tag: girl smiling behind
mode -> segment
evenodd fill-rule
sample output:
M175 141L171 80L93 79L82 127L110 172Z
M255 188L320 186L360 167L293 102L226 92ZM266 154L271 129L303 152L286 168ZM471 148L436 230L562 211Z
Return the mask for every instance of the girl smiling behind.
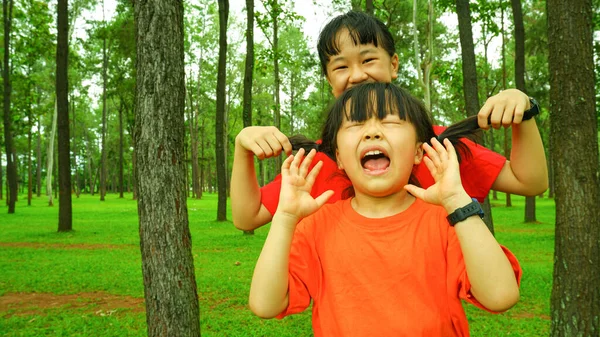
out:
M315 336L469 336L468 323L460 299L492 312L506 311L518 301L521 270L515 256L497 242L476 212L468 212L479 205L465 191L461 183L456 148L462 149L460 139L473 131L463 128L466 124L452 126L436 139L427 113L422 104L403 90L390 83L367 83L353 87L341 95L329 112L323 135L323 146L333 149L339 167L352 182L354 197L326 205L333 192L329 190L314 198L310 192L322 164L309 168L315 153L314 149L304 158L304 149L283 162L280 198L267 239L256 265L250 291L250 309L262 318L283 317L305 310L313 300L312 324ZM413 168L423 160L436 182L426 190L409 183ZM460 149L460 156L469 155Z

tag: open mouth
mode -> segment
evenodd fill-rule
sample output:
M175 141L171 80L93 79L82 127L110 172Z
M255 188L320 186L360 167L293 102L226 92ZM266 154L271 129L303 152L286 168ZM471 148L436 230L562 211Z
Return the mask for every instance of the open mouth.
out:
M378 150L370 150L364 154L361 160L361 165L365 170L374 172L386 170L390 164L390 160L388 156L382 151Z

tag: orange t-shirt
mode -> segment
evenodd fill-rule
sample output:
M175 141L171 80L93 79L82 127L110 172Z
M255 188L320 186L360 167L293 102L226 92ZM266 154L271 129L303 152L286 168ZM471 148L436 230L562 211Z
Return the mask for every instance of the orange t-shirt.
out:
M354 211L350 203L352 198L323 206L320 210L300 222L295 231L289 260L289 305L279 318L305 310L313 300L312 324L315 337L324 336L469 336L467 319L461 304L461 298L485 309L471 294L461 249L453 227L448 224L445 210L441 207L428 204L418 199L405 211L390 217L378 219L366 218ZM515 256L502 246L512 265L519 284L522 271Z

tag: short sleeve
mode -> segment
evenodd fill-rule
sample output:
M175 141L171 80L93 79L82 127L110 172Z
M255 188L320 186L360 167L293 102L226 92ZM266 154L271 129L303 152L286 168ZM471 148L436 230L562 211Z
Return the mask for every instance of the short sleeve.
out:
M491 313L499 313L488 309L484 306L475 298L471 292L471 284L468 277L460 244L453 228L450 227L448 239L448 253L447 257L448 261L448 284L451 295L456 294L462 299L478 307ZM505 247L501 245L500 246L507 257L513 269L518 286L520 287L522 272L519 262L512 252Z
M466 191L472 198L477 198L479 202L483 202L491 189L493 184L500 173L506 162L506 158L501 155L467 139L462 139L463 143L466 144L471 154L462 159L460 166L461 180Z
M302 312L310 305L312 296L318 292L319 274L320 268L313 237L307 231L313 222L312 217L308 217L299 223L294 234L289 259L288 290L288 307L276 317L281 319L286 316Z
M277 209L279 198L281 186L281 176L279 173L273 181L265 185L260 189L261 193L261 202L269 212L273 215Z

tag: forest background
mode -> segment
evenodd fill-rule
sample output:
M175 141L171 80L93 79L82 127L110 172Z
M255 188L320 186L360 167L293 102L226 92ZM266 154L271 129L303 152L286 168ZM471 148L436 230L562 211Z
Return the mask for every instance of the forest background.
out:
M2 78L4 90L2 136L0 151L0 199L6 199L9 213L14 213L17 194L20 205L45 197L51 207L58 196L60 151L70 144L66 159L70 166L62 180L72 182L68 189L76 198L97 196L103 202L108 192L137 199L138 185L134 152L139 146L135 135L140 88L136 88L138 61L145 54L137 54L133 3L118 0L113 16L105 16L104 1L71 1L68 10L67 44L61 44L60 6L67 1L47 2L33 0L19 3L4 0L4 34ZM185 194L191 199L202 199L204 193L218 193L217 221L227 220L226 204L235 136L245 125L276 125L287 135L300 133L314 139L318 138L325 110L332 98L329 87L319 70L314 43L303 31L305 18L296 11L293 1L259 0L254 12L254 59L247 62L245 21L238 1L228 20L223 15L223 1L199 1L184 2L185 115L183 129L167 131L185 135ZM314 10L328 18L352 8L370 11L388 25L394 36L401 63L397 82L424 100L437 124L447 125L465 117L469 108L464 66L455 11L460 3L467 4L467 17L473 23L475 34L476 101L480 104L504 88L518 87L541 102L542 114L536 118L545 144L551 172L555 154L552 149L568 148L567 143L552 145L550 103L557 104L557 94L550 96L552 78L561 73L551 73L548 24L547 9L553 6L545 1L422 1L394 0L360 2L333 0L326 5L313 1ZM507 156L510 151L510 132L500 130L485 132L484 143L490 148ZM276 159L257 163L259 183L264 184L277 174L280 165ZM60 53L69 53L68 74L68 107L63 105L59 83L66 84L61 74ZM535 223L535 198L526 198L524 219ZM595 104L594 134L585 138L597 144L590 153L597 152L598 109ZM593 0L592 30L597 33L599 1ZM595 163L595 189L584 197L597 206L597 167ZM590 274L597 278L598 246L590 255L595 263ZM543 197L554 197L556 175L550 173L550 190ZM598 43L593 44L594 69L598 72ZM565 212L557 212L557 234L564 219ZM253 74L251 86L244 84L249 68ZM522 10L518 20L513 15L515 3ZM70 135L61 141L61 128L70 130ZM590 237L597 237L597 228L591 226ZM524 38L523 50L513 42ZM577 256L576 251L567 249L567 257ZM589 222L597 223L597 209ZM69 231L72 227L62 228L59 219L59 231ZM247 87L252 89L249 99L245 97ZM223 32L227 34L227 43L223 44ZM510 196L505 197L506 206L510 205ZM598 327L597 317L591 326ZM573 135L583 134L576 128Z

